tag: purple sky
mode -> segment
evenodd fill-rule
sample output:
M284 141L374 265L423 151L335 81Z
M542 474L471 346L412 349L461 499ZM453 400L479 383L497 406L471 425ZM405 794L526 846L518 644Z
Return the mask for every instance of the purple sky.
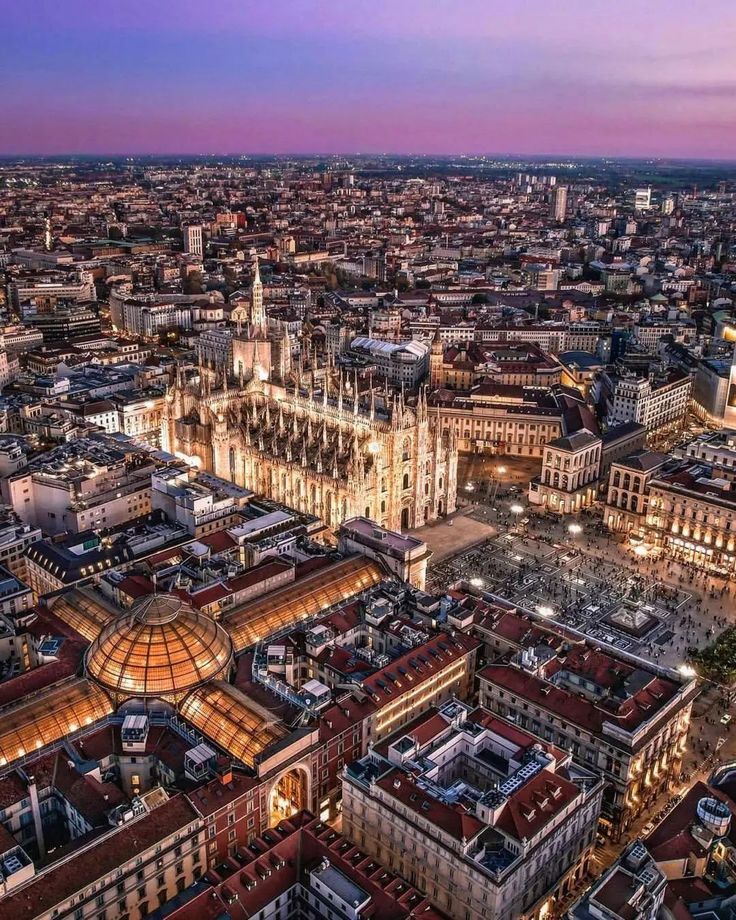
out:
M113 4L99 0L0 0L0 153L296 153L305 152L514 153L681 156L736 159L736 3L732 0L393 0L133 0Z

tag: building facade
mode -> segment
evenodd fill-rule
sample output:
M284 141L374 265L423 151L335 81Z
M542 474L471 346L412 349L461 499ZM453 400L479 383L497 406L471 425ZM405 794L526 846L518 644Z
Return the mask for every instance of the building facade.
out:
M575 886L586 873L594 845L603 787L600 777L573 765L569 754L545 744L510 723L487 712L452 701L395 734L361 760L346 767L343 782L343 830L356 844L401 873L455 920L505 920L543 917L550 908L556 896Z
M342 377L337 380L325 376L321 394L297 385L288 388L268 380L268 371L255 367L250 381L233 389L225 378L221 386L210 390L206 378L204 391L176 384L167 396L162 433L164 449L220 477L319 518L333 529L350 517L365 516L392 530L416 527L456 510L457 449L453 432L444 433L429 411L423 391L412 408L399 397L379 411L373 402L364 406L354 387L349 393Z
M600 468L602 442L600 437L585 429L581 429L573 434L548 442L544 449L541 477L530 482L529 493L529 502L551 512L562 514L579 512L593 503L597 496L597 484Z

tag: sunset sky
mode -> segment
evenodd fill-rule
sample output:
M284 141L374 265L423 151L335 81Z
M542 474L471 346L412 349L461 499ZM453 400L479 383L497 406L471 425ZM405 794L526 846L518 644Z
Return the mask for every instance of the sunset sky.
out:
M0 58L0 153L286 153L335 152L572 154L736 158L736 4L731 0L513 0L236 0L129 0L113 4L98 0L0 0L2 35Z

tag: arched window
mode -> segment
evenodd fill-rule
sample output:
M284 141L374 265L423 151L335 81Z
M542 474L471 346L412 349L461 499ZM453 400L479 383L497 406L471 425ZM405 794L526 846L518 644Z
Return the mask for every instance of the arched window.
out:
M613 486L618 487L620 484L620 471L617 470L614 474L613 481Z
M230 447L229 452L229 472L230 480L234 482L235 481L236 459L236 455L234 447Z
M409 476L408 474L404 474L403 479L403 489L405 490L409 488Z
M365 509L364 515L367 519L371 517L371 511L369 506L366 506Z

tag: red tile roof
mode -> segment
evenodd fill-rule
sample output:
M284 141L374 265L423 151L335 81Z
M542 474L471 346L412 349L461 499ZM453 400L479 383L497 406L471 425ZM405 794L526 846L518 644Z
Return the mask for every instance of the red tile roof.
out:
M14 920L32 920L89 886L96 881L191 823L197 818L196 812L183 795L177 795L139 819L130 822L104 838L98 838L93 846L78 851L63 863L37 875L30 883L10 894L2 902L3 915Z
M421 917L425 920L443 920L446 916L434 908L423 895L398 876L367 855L336 831L304 812L268 830L268 840L259 837L255 842L257 854L250 848L239 851L239 858L246 861L242 868L234 863L230 872L226 869L209 872L207 877L214 885L166 915L171 920L211 920L226 913L233 920L248 920L319 866L325 858L338 871L363 890L371 898L367 908L361 912L361 918L379 918L383 920L406 920L410 917ZM217 906L216 912L211 910L212 903Z
M376 785L391 797L426 821L434 825L458 841L470 841L486 829L486 824L467 811L464 806L458 803L451 804L443 802L419 787L413 780L412 775L403 771L398 768L394 768L375 781Z
M725 803L731 811L733 816L729 833L732 843L736 844L736 804L723 791L698 780L687 792L685 796L669 814L659 823L644 841L651 855L657 862L687 858L691 854L704 855L704 848L690 833L691 826L698 821L697 814L697 803L704 797L715 798Z
M531 838L541 831L550 821L581 794L578 786L558 774L543 770L523 785L511 795L498 817L496 825L519 840Z
M47 637L58 637L63 639L56 659L23 672L15 677L0 683L0 707L14 703L43 688L56 683L75 674L79 670L88 642L74 630L46 608L33 608L38 617L34 622L21 630L38 640Z

